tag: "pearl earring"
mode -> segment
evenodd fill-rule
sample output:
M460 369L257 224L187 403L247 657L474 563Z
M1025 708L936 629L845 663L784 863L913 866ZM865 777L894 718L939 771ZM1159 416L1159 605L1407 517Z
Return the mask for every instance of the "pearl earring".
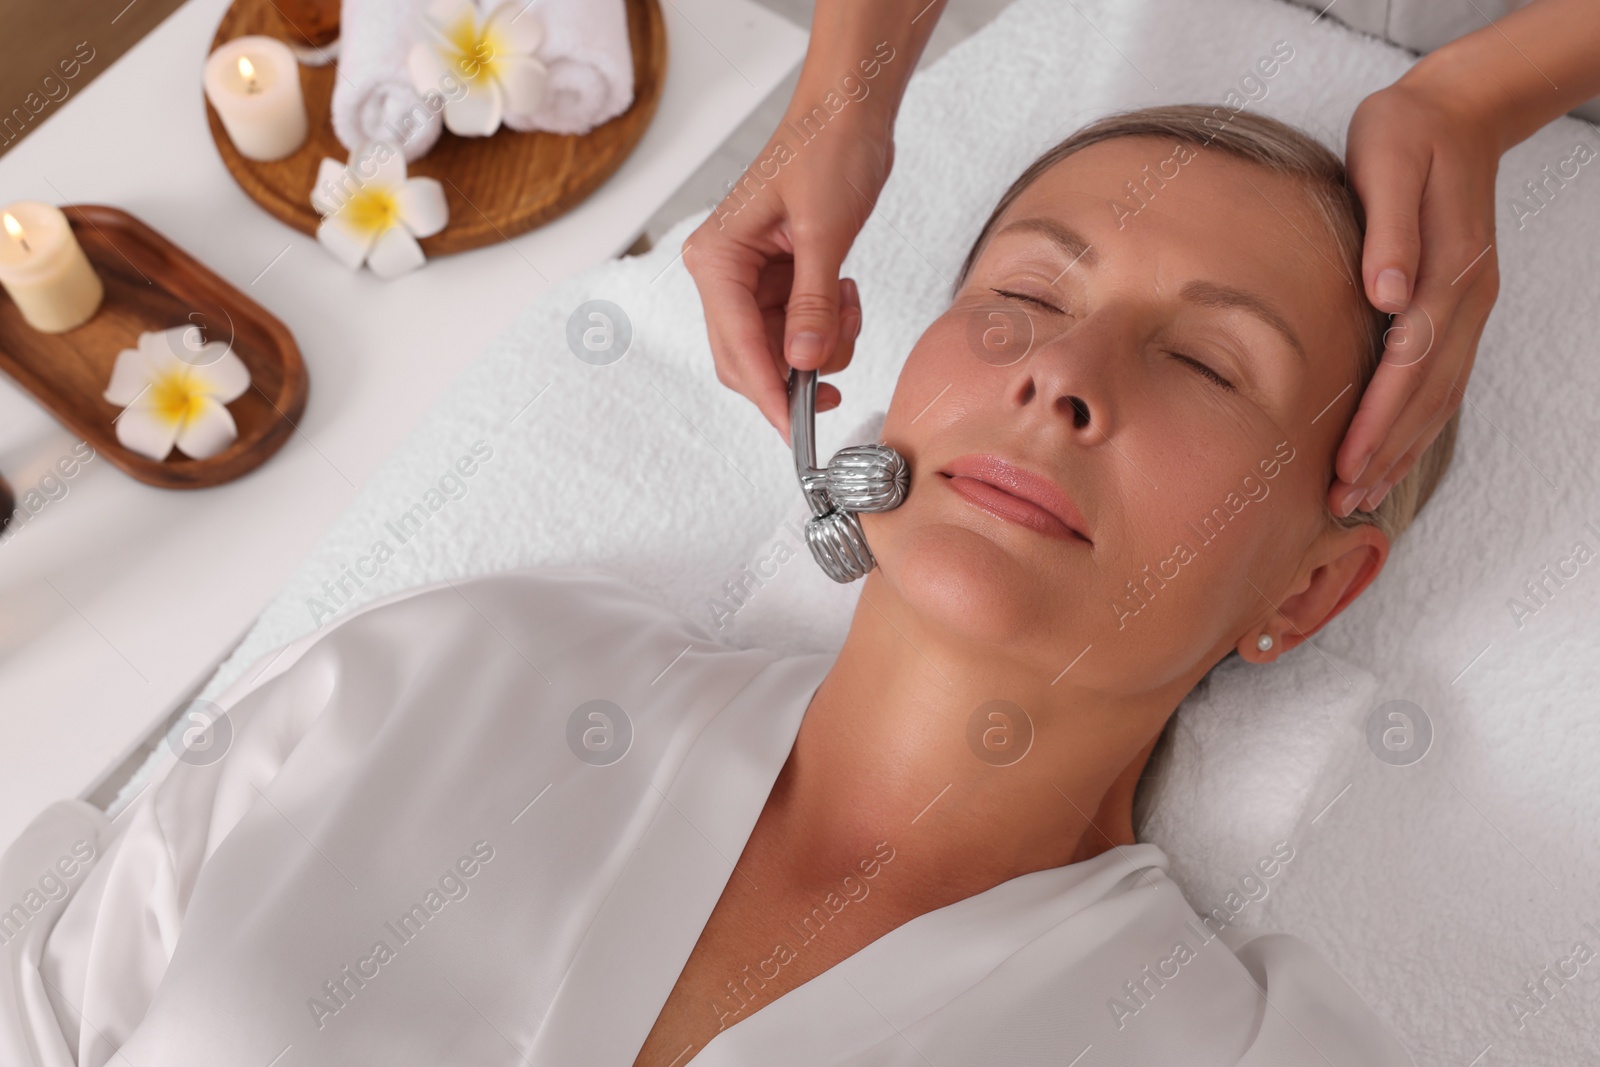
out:
M1274 641L1270 634L1264 632L1258 637L1257 644L1258 649L1264 652L1273 649Z

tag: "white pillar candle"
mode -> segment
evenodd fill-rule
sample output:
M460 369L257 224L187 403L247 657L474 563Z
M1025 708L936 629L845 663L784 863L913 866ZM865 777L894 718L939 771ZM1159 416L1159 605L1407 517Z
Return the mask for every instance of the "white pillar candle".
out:
M0 284L17 305L27 323L40 332L59 333L73 329L91 318L101 303L104 292L102 282L89 263L64 214L54 206L38 201L19 201L0 210L4 232L0 234Z
M308 130L307 116L301 88L298 66L292 51L283 42L264 36L245 36L228 41L210 55L204 69L204 90L235 147L245 157L259 161L271 161L287 157L305 142Z

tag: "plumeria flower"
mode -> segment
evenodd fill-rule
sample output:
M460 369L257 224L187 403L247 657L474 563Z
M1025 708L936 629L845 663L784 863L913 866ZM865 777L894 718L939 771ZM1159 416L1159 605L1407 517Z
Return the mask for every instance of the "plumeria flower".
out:
M548 68L533 56L543 39L543 26L527 9L533 0L505 0L486 13L472 0L432 0L421 14L419 40L408 55L408 72L418 93L441 92L441 86L457 80L466 91L446 93L444 120L447 129L460 136L486 136L494 133L502 123L524 129L544 96Z
M441 185L435 178L407 177L405 159L393 142L379 141L364 146L346 166L330 158L322 159L310 202L324 218L317 230L317 239L338 259L353 270L366 263L378 277L390 278L421 266L426 259L416 239L441 232L448 220L448 209Z
M237 426L225 405L241 396L250 386L250 372L228 344L204 340L198 328L192 325L141 334L135 347L119 352L104 399L124 409L115 421L117 439L124 447L157 460L164 460L174 446L189 457L202 460L222 452L237 436Z

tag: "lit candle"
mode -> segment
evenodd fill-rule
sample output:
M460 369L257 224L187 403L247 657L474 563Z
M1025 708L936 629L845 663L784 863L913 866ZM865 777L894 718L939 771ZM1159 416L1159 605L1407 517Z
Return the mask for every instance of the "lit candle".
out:
M297 63L291 50L283 42L264 36L244 36L225 43L210 55L204 69L205 95L217 112L234 146L243 156L260 162L284 158L303 145L309 128Z
M0 283L16 304L29 325L44 333L61 333L83 324L96 312L104 296L103 284L89 263L64 214L54 206L36 201L19 201L0 211L5 235L0 238Z

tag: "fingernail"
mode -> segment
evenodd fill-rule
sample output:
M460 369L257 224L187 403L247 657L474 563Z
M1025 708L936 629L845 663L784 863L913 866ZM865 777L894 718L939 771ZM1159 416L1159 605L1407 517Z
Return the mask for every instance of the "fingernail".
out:
M1352 482L1359 481L1362 473L1366 470L1372 459L1372 454L1368 453L1362 460L1354 475L1351 480Z
M1362 506L1363 510L1372 511L1380 504L1392 486L1392 482L1387 479L1376 484L1367 495L1367 499Z
M1354 487L1347 492L1340 502L1339 511L1340 517L1346 517L1351 513L1355 506L1365 495L1366 491L1358 487Z
M811 330L795 334L790 342L789 357L790 364L820 362L823 357L823 336Z
M1408 296L1408 286L1405 274L1397 268L1385 268L1376 278L1376 288L1380 302L1396 311L1403 310L1406 305Z

